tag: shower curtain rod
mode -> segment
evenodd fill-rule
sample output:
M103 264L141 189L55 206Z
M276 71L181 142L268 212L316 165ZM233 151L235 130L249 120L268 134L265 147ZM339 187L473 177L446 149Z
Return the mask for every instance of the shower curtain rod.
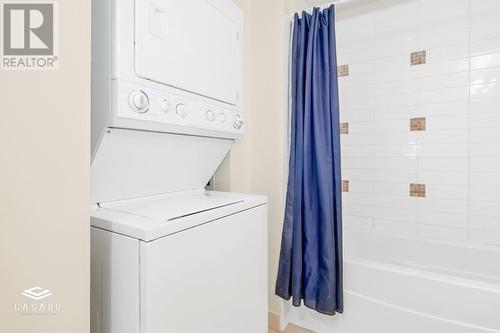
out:
M310 7L307 9L305 9L306 12L311 13L315 7L316 8L325 9L329 7L333 4L334 5L341 5L350 2L354 1L352 0L336 0L325 3L317 5L312 7Z

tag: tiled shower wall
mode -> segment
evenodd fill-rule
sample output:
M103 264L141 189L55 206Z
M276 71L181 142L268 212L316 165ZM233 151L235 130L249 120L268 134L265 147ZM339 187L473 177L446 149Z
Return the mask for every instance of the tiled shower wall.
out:
M452 241L500 245L500 0L444 0L382 1L370 2L370 7L339 8L337 22L337 48L342 130L343 212L345 225L385 232Z

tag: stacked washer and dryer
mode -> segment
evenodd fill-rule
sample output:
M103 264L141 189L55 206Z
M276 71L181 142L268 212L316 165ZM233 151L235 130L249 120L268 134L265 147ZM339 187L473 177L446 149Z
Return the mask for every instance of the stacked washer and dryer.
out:
M91 329L92 333L227 333L231 332L254 333L267 332L267 213L266 198L261 196L206 191L205 186L231 148L234 140L243 135L245 126L242 93L242 42L243 14L230 0L92 0L92 129L91 204Z

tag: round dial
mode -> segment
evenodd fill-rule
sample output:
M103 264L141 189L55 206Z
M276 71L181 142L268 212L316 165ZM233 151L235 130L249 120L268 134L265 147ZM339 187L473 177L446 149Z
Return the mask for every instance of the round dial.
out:
M219 116L219 120L221 123L225 123L227 119L227 118L226 114L222 113L220 113Z
M166 113L170 111L171 105L171 104L168 99L164 98L160 101L160 107L162 111Z
M206 113L206 119L209 121L214 121L215 119L215 115L214 111L210 110L209 109Z
M131 94L129 99L129 103L132 110L139 113L144 113L148 111L149 109L149 99L147 95L144 91L136 91Z
M233 127L236 129L241 129L244 123L244 122L240 115L237 115L234 119L233 123Z
M178 115L184 118L188 115L188 112L185 105L182 103L180 103L176 105L176 111L177 115Z

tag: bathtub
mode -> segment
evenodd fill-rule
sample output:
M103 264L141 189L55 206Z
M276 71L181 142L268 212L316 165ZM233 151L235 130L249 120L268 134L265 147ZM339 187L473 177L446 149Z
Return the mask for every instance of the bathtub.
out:
M386 235L346 227L344 234L344 258L345 309L344 313L331 317L320 315L304 307L296 308L284 302L282 309L282 326L291 323L307 328L319 333L435 333L472 333L493 332L500 333L500 248L469 245L464 245Z

